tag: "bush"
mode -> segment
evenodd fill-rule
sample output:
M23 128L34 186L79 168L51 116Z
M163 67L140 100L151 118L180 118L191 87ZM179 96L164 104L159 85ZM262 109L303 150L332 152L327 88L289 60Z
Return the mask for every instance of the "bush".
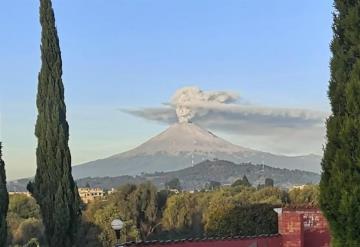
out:
M15 214L19 217L25 219L30 218L34 218L39 219L40 217L40 209L33 197L29 197L25 195L20 194L16 194L11 196L10 195L9 206L9 213L11 213Z
M13 243L18 244L24 245L26 244L34 238L41 240L43 239L44 233L44 228L40 220L34 218L30 218L21 222L13 237Z
M40 243L39 242L36 238L32 238L24 247L40 247Z
M291 204L302 205L307 205L318 206L319 204L319 199L320 193L319 186L317 185L307 185L302 188L296 188L289 191L289 196Z
M273 234L277 232L277 214L273 210L272 206L265 204L249 204L243 205L227 206L224 211L218 214L212 214L212 217L209 217L206 227L206 233L209 235L236 236L236 235L243 236L251 236L263 234Z

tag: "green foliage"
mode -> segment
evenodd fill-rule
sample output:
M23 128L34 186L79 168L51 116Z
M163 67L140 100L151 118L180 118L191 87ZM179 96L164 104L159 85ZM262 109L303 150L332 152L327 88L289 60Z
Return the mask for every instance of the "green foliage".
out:
M274 187L274 180L270 178L266 178L265 181L265 187Z
M178 178L174 178L170 180L165 183L165 188L168 189L172 189L181 191L182 189L180 181Z
M167 190L161 190L157 192L157 205L159 212L160 216L162 214L165 208L167 201L167 200L171 193Z
M38 114L35 131L35 134L38 139L38 144L36 152L37 162L37 169L34 183L29 183L28 188L36 200L40 207L43 221L45 226L45 232L48 243L50 247L63 247L72 246L74 242L79 223L80 209L80 201L77 189L71 174L71 157L68 145L69 133L69 128L66 118L66 109L64 99L64 89L62 81L62 66L61 55L53 10L51 0L40 0L40 21L42 29L41 38L41 56L42 64L38 79L38 87L37 102Z
M266 178L265 181L265 183L263 184L258 184L257 188L260 189L267 187L274 187L274 180L270 178Z
M13 237L13 243L23 245L27 243L32 239L35 238L38 240L43 238L43 234L44 228L42 222L38 219L32 218L28 218L21 222L15 233Z
M205 234L212 235L248 234L267 233L272 233L277 230L276 221L277 217L272 210L274 204L277 206L288 202L286 192L274 187L266 187L258 190L254 187L238 186L233 187L223 187L218 190L209 192L198 192L193 194L184 192L180 194L173 195L169 197L167 203L162 219L162 230L171 233L166 236L177 238L189 237L189 233L193 233L190 237L201 236ZM239 213L236 208L242 206L247 213L255 218L255 220L250 220L246 216ZM242 228L235 222L230 222L230 220L242 222L244 217L245 226L249 231ZM255 205L254 213L250 211L251 205ZM239 218L234 218L236 213ZM264 218L260 215L264 212Z
M226 235L232 233L241 234L236 225L227 224L225 219L231 219L227 217L234 209L240 205L256 205L260 204L263 205L267 205L272 208L272 205L279 205L285 203L284 196L285 192L277 188L268 187L258 190L252 187L237 186L217 191L212 195L208 206L203 213L203 220L205 227L206 234L221 234L219 228L221 228L222 224L227 225ZM247 224L257 224L259 222L252 221ZM236 220L242 221L242 219L240 218ZM251 229L256 229L255 225ZM264 229L270 229L265 227ZM271 234L271 231L267 232Z
M292 189L289 192L289 197L292 204L301 205L307 205L318 206L319 204L319 198L320 194L319 187L318 185L307 185L302 188L298 188Z
M2 145L0 141L0 246L6 246L7 238L7 223L6 219L7 215L9 200L9 198L6 186L6 182L5 165L4 161L2 159Z
M239 186L234 186L236 187L232 187L227 193L230 194L227 196L231 196L234 200L234 201L244 203L252 203L253 201L253 197L257 190L253 187Z
M312 172L297 170L291 170L271 167L264 165L254 165L250 163L243 163L237 164L222 160L207 160L194 166L176 171L148 173L133 177L131 176L105 177L84 178L77 180L77 185L80 187L85 187L87 183L93 186L109 189L117 187L128 183L137 184L147 180L151 181L159 188L163 187L164 183L174 178L179 178L182 189L189 190L193 190L196 188L205 188L205 186L209 181L213 180L225 183L237 177L241 179L245 173L250 182L259 180L259 175L264 173L271 175L271 179L275 180L277 186L286 187L290 184L318 184L320 180L320 175L316 173ZM27 182L20 180L17 186Z
M333 39L331 45L332 57L330 65L331 69L331 76L328 94L330 99L332 114L327 121L327 141L322 164L323 170L320 185L320 205L329 223L332 232L333 246L360 246L360 154L360 48L359 44L360 40L360 1L352 1L334 0L334 8Z
M93 218L95 218L94 223L100 227L101 231L99 235L99 240L102 242L103 246L112 246L116 243L116 239L114 231L111 227L111 221L118 218L123 219L119 212L119 208L113 204L110 204L101 209L97 211ZM128 220L124 220L125 225L121 233L122 241L131 240L137 240L139 233L136 228L134 223L132 220Z
M196 203L192 194L186 193L180 193L172 196L167 200L167 204L163 214L162 225L164 229L170 231L170 230L183 231L184 229L191 228L193 223L193 219L196 212Z
M36 238L39 243L44 243L44 229L40 215L40 210L34 199L25 195L21 194L17 194L15 195L11 195L9 199L9 208L7 217L8 227L9 225L8 243L12 245L23 245L29 242L32 238Z
M134 223L131 221L126 219L119 208L115 205L112 200L105 203L102 201L94 201L87 205L87 209L84 213L83 225L83 233L80 234L82 238L77 241L83 243L79 246L88 246L87 242L90 243L90 246L102 246L107 247L114 246L116 239L114 231L111 227L111 223L113 219L119 218L125 222L125 227L128 228L134 228ZM121 235L122 241L129 240L135 240L139 232L131 233L125 230L124 228ZM99 245L93 245L98 241ZM97 239L93 239L95 235Z
M273 206L266 204L248 204L244 205L238 204L228 204L230 205L216 206L215 209L209 209L211 212L206 227L206 232L208 235L233 236L237 235L244 236L251 236L263 234L272 234L277 232L277 214L273 210Z
M165 206L168 194L166 191L158 192L156 188L151 184L149 182L137 185L127 184L117 189L113 194L109 195L107 201L95 201L87 205L86 211L84 213L84 221L92 224L86 231L98 232L99 240L103 246L112 246L115 242L115 235L110 225L112 220L119 218L125 222L125 227L122 233L123 241L128 240L136 240L141 239L146 240L159 226L162 211Z
M160 234L157 234L155 238L160 238L167 239L191 237L202 236L203 232L203 218L202 214L208 206L209 198L208 193L197 193L193 194L184 192L185 193L175 194L169 197L162 218L162 226ZM166 235L163 234L165 231Z
M272 187L266 187L257 190L251 195L250 200L251 203L255 203L264 204L264 203L272 205L280 205L286 203L284 196L284 192L278 188Z
M122 187L115 193L111 195L110 200L113 200L118 207L121 208L121 212L124 217L124 219L128 219L133 221L137 229L139 229L140 233L142 239L145 239L154 231L158 224L158 217L159 209L157 204L158 202L158 196L156 187L151 184L152 183L147 182L139 185L126 185Z
M32 238L24 247L40 247L40 243L39 242L36 238Z
M15 214L19 217L24 219L33 218L39 219L40 217L40 209L33 197L29 197L23 194L16 194L11 196L10 195L9 206L9 213Z
M247 177L245 176L247 175L244 175L242 181L243 179L243 183L245 187L246 186L250 187L251 185Z
M234 198L223 192L222 192L214 194L214 195L211 199L208 206L203 213L203 220L204 224L205 232L211 235L214 235L213 229L214 229L221 226L220 225L214 226L215 222L217 222L221 219L225 217L232 209L234 209L236 203L235 202ZM226 222L221 222L224 223Z
M207 190L215 190L220 188L221 187L221 183L217 181L211 181L207 183L205 187Z
M145 183L137 186L137 188L131 196L131 201L133 206L131 208L132 218L136 224L137 230L139 228L142 239L146 239L155 229L158 223L158 208L157 204L158 200L157 193L157 189L150 183Z
M231 185L232 187L241 186L251 187L251 185L247 177L246 176L245 174L242 179L239 179L237 180Z
M141 239L179 239L189 237L201 237L205 235L248 235L272 233L276 230L276 218L271 210L274 205L284 204L288 202L286 191L273 187L266 187L259 189L252 187L239 186L233 187L221 187L214 191L190 193L184 192L177 194L164 190L158 192L154 186L148 183L137 185L126 185L119 188L105 200L99 200L87 204L83 216L82 223L79 227L75 246L83 246L96 247L100 246L109 247L115 244L115 235L110 225L111 221L116 218L122 219L125 223L125 227L122 231L121 241L133 241ZM23 245L30 241L33 236L37 238L40 244L44 242L42 233L43 227L39 218L39 209L33 198L22 195L15 195L10 197L8 220L12 237L10 244L15 245ZM290 191L291 203L302 205L306 202L316 201L316 186L308 185L301 190L297 189Z
M101 242L98 237L101 233L101 228L93 222L89 221L87 217L83 215L80 227L78 231L76 242L75 246L79 246L94 247L104 246Z

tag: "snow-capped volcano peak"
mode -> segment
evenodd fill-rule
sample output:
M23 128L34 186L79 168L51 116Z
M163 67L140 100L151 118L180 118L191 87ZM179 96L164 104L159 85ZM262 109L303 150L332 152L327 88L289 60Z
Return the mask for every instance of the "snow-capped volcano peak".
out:
M126 153L128 155L134 155L145 154L152 155L158 153L164 153L173 155L177 155L184 152L189 153L193 152L196 153L237 153L251 150L232 144L195 124L193 123L183 122L171 125L168 129L134 149Z

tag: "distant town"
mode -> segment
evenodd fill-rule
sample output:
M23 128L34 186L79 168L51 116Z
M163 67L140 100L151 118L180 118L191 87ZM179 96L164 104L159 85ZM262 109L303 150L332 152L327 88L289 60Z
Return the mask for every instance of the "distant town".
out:
M92 188L89 184L87 187L82 187L78 188L78 192L82 202L86 204L93 202L97 200L104 201L110 195L117 191L114 187L109 190L97 187ZM209 183L207 187L203 189L198 191L194 190L187 191L188 193L207 192L213 191L221 186L218 182L213 182ZM177 194L185 192L181 189L181 185L173 187L169 186L165 189L169 192L167 193ZM312 186L308 184L304 184L302 185L295 185L288 189L289 192L296 190L297 191L301 191L307 189L307 187ZM16 195L20 195L28 197L31 197L31 193L27 191L8 191L10 196ZM222 187L230 187L235 185L226 184Z

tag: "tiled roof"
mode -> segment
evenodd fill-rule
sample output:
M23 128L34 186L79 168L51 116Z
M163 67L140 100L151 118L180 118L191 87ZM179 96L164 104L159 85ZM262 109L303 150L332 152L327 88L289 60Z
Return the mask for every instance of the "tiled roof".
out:
M321 209L318 206L309 204L302 204L300 205L285 205L287 206L283 207L283 211L291 211L302 210L315 211L313 210L317 211Z
M134 242L136 241L128 242L116 246L125 246L129 247L136 246L146 246L166 244L166 245L171 244L189 242L202 242L215 241L224 240L229 241L233 240L246 239L254 239L265 238L278 237L281 235L279 234L263 234L265 235L249 236L235 236L219 237L215 237L195 238L191 238L175 240L160 240L142 241Z

